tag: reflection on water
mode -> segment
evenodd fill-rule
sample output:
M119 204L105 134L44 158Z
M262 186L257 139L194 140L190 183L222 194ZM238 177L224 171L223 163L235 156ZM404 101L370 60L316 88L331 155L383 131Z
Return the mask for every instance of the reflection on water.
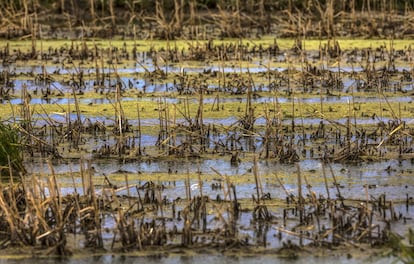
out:
M277 257L270 255L262 255L247 257L239 257L220 255L206 255L184 256L149 257L123 256L103 255L105 256L87 257L77 257L65 259L53 259L49 258L41 259L26 259L12 260L0 259L0 264L30 264L40 262L44 264L50 264L54 263L63 264L98 264L117 263L130 264L135 263L158 264L189 264L195 263L200 264L204 263L231 264L271 264L275 263L288 264L308 264L319 263L323 264L334 263L345 263L349 264L360 263L374 263L379 264L398 263L396 258L392 257L378 258L349 258L345 256L329 256L321 257L307 256L302 258L294 259L277 258Z
M313 97L300 99L300 102L304 104L311 104L324 102L329 103L347 103L351 102L356 103L375 103L384 102L383 98L374 97L342 96L331 96L327 97ZM61 105L70 104L75 104L75 98L31 98L29 104L57 104ZM82 104L108 104L113 103L116 99L100 98L81 98L77 101ZM119 100L125 102L135 101L139 102L144 101L151 101L155 102L160 99L157 97L147 97L143 98L139 97L124 97ZM392 97L386 99L390 103L394 102L407 103L412 102L412 98L407 96ZM242 104L247 102L246 97L232 98L220 98L221 103L228 103L237 102ZM269 97L260 97L252 99L252 103L271 103L276 99ZM8 100L0 99L0 103L5 104L9 103L15 105L24 103L24 100L20 98L14 98ZM162 99L167 103L172 104L179 104L183 102L183 99L179 98L173 98L170 97ZM293 99L285 97L278 97L277 100L280 103L289 103L293 101ZM205 98L202 103L209 104L213 104L218 99L214 98ZM200 100L192 98L187 99L190 103L198 103ZM296 103L299 99L294 99ZM156 88L160 90L164 88Z
M366 199L366 191L365 186L369 186L368 192L370 196L378 197L386 192L387 199L405 201L406 195L414 193L414 186L410 176L407 172L414 171L414 164L409 161L401 161L391 160L387 161L352 164L332 164L332 170L340 185L341 195L348 199ZM171 173L179 175L186 175L186 173L201 173L202 179L206 177L206 183L203 187L203 193L214 199L218 192L211 190L210 185L216 178L220 180L220 176L215 174L214 169L237 181L237 177L253 175L252 173L253 161L245 161L234 167L228 160L220 159L194 159L173 161L169 160L151 161L118 162L113 160L102 160L94 161L92 165L96 169L95 175L100 177L104 174L111 178L111 174L121 171L128 172L129 183L133 185L140 185L145 179L146 174L150 175L154 173ZM263 178L263 193L270 193L272 198L279 198L284 199L286 195L277 183L275 173L284 178L284 186L293 193L297 193L297 167L290 164L284 164L274 161L260 160L258 164L258 171ZM312 185L312 191L327 196L326 189L324 184L322 163L318 160L309 159L298 162L302 173L307 173ZM253 181L236 184L239 198L251 198L252 193L255 193L255 185ZM184 181L176 181L173 188L166 188L164 191L167 196L173 199L179 196L185 197ZM64 163L53 166L56 173L80 172L79 164ZM29 173L50 173L48 168L45 164L31 163L26 165ZM331 195L335 195L337 190L333 183L332 177L329 169L325 168ZM59 181L71 186L72 178L59 177ZM64 192L72 192L74 188L65 188ZM191 184L197 184L199 179L193 179ZM303 185L302 189L306 190L307 186Z
M325 197L330 193L332 198L340 192L345 199L365 199L368 195L375 198L386 193L387 200L402 201L414 192L414 186L411 179L412 175L402 171L414 171L414 164L404 161L400 163L394 161L351 164L332 164L332 170L339 182L339 192L333 183L332 176L328 171L329 187L325 186L322 179L324 174L321 162L317 160L304 160L299 163L301 171L307 174L311 182L312 191ZM145 179L142 174L169 173L180 174L200 172L203 181L205 175L215 175L213 168L233 178L249 175L253 179L252 169L253 161L244 161L238 166L232 166L228 160L220 159L161 161L143 162L139 161L120 163L113 161L93 161L96 176L110 175L122 171L128 171L129 184L140 186ZM172 254L167 256L153 257L137 257L108 255L93 257L75 257L67 259L32 259L10 260L0 259L0 263L31 263L35 262L54 263L135 263L139 262L154 263L329 263L335 262L348 263L358 263L365 261L376 263L388 263L396 260L391 258L371 259L358 259L343 257L308 257L295 260L277 259L273 256L237 257L216 255L179 256ZM62 98L64 94L72 94L74 81L61 82L52 80L42 81L23 80L19 79L12 80L13 96L8 100L4 99L0 103L22 104L21 91L25 85L30 94L36 95L30 100L30 104L58 104L63 105L76 103L74 98ZM102 85L97 85L95 80L88 79L79 84L77 93L94 91L101 94L114 93L116 85L120 84L123 89L129 89L140 95L129 95L121 99L122 101L143 100L159 100L155 98L138 98L141 94L150 93L177 92L179 85L170 82L158 83L134 76L106 79ZM273 174L283 175L284 186L288 192L297 193L298 189L296 178L297 170L295 166L269 161L258 161L258 170L260 175L267 175L263 182L263 193L269 193L272 198L284 199L286 196ZM267 68L263 66L244 68L233 66L208 66L182 67L171 65L159 66L162 71L170 73L201 73L205 71L232 73L265 73L269 70L281 72L287 68ZM40 75L46 72L50 74L72 74L82 71L86 76L95 74L95 69L87 67L69 68L45 65L14 69L13 74L27 74ZM317 96L300 99L301 104L326 102L333 103L353 103L382 102L385 98L352 96L348 93L344 96ZM58 124L64 124L77 119L77 114L53 113L49 115L34 114L32 118L41 120L37 124L42 125L52 121ZM346 74L338 88L332 94L354 91L360 86L365 87L367 82ZM145 60L140 64L132 63L116 71L132 75L156 70L149 60ZM172 200L185 195L185 185L182 179L171 184L167 182L162 194ZM237 194L239 199L250 199L258 187L251 181L245 181L237 185ZM59 181L63 184L62 194L74 192L73 180L80 193L81 179L59 177ZM202 187L203 194L214 199L222 190L212 190L210 183L218 180L210 177ZM114 122L109 116L89 117L80 115L81 122L100 122L110 125ZM66 163L57 165L53 168L57 173L76 172L79 165ZM395 208L397 214L402 213L405 217L413 218L413 206L398 203ZM238 121L237 116L224 119L204 119L205 124L215 124L232 125ZM79 98L81 104L111 104L113 99L101 98ZM33 163L26 166L29 172L35 174L41 172L50 173L46 165ZM330 72L363 72L363 67L329 67ZM381 121L385 122L389 119L367 118L354 120L358 124L376 124ZM256 83L257 91L273 91L269 83L263 81ZM266 95L252 99L254 103L271 103L275 98ZM407 103L412 101L411 97L400 96L387 99L387 102L398 102ZM220 102L246 102L246 96L242 95L238 98L220 98ZM301 122L306 125L319 125L321 118L304 118ZM156 141L154 136L144 135L142 139L144 147ZM113 218L107 216L103 227L109 229L115 225ZM112 143L113 139L92 141L95 147ZM277 98L279 103L290 103L299 100L281 96ZM267 239L271 247L279 247L273 243L281 243L274 240L272 231ZM408 227L401 221L392 226L396 230L403 230ZM154 119L142 120L142 125L153 125L159 122ZM402 91L413 91L412 83L402 84ZM181 98L166 98L167 103L179 104ZM249 226L250 217L242 217L239 224ZM109 67L100 70L106 76L116 70ZM266 120L262 117L255 120L255 125L266 125ZM210 84L207 89L214 91L221 89L218 85ZM203 103L214 103L216 98L206 98ZM134 190L124 191L117 193L135 195ZM348 118L334 120L345 125ZM392 87L400 81L390 81L387 86ZM409 67L398 67L397 71L410 70ZM94 182L99 185L96 190L100 192L103 182ZM281 62L287 60L283 55L276 59ZM52 89L52 94L44 94L46 89ZM198 180L192 179L190 185L197 184ZM315 87L322 87L322 79ZM302 188L306 193L308 186L303 185ZM138 125L136 121L130 121L132 125ZM178 118L178 123L187 121ZM272 213L279 209L270 208ZM412 120L404 119L407 123ZM197 99L190 99L197 103Z

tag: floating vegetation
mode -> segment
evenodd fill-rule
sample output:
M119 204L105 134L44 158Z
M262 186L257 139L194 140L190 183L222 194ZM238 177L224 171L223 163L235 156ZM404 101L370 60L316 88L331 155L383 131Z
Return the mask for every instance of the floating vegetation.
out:
M122 38L105 41L92 38L99 35L113 36L120 29L115 26L120 18L114 15L124 1L112 1L99 12L93 8L95 1L78 1L79 6L89 6L94 23L103 24L93 28L79 27L83 38L61 41L44 40L38 32L43 26L33 21L28 8L18 29L0 33L8 37L27 34L29 41L3 41L0 47L0 112L2 119L0 130L0 164L3 178L11 180L0 185L0 248L4 250L20 247L30 248L34 255L69 256L83 251L144 254L178 252L184 249L194 252L243 252L247 254L275 253L279 256L295 258L308 248L372 250L382 248L399 250L402 260L411 261L412 178L414 155L414 135L412 102L414 66L412 41L391 38L372 41L341 39L337 21L349 27L352 36L362 29L379 37L390 29L383 27L379 33L363 28L365 19L354 13L347 19L348 11L363 7L351 5L340 14L331 0L323 4L311 1L304 19L291 7L283 13L289 21L269 17L269 26L263 19L241 11L249 4L264 14L266 7L277 8L269 1L245 1L231 10L228 1L211 1L217 11L203 28L180 11L192 7L193 15L201 10L196 1L169 1L172 15L156 0L152 9L133 2L128 10L134 15L139 5L142 10L157 11L154 17L131 16ZM408 2L405 8L390 5L387 9L400 10L405 22L393 23L408 32L412 26ZM134 21L147 22L142 30L145 40L139 39ZM272 31L275 20L280 25L279 34L261 36ZM408 244L397 239L406 232L410 233ZM61 0L60 12L72 12ZM72 27L72 18L68 14L66 23ZM238 38L256 33L253 39ZM386 3L381 1L381 11L386 10ZM245 27L244 21L251 21L252 27ZM11 9L8 1L0 6ZM279 39L280 34L293 39ZM174 39L191 35L183 41ZM311 11L318 14L316 21ZM308 36L319 36L317 41Z
M341 193L338 182L334 174L324 175L326 184L337 186L334 192L328 190L327 194L318 193L312 189L306 174L302 174L299 166L296 174L298 187L297 193L289 192L278 176L273 176L280 182L278 190L287 192L284 199L273 198L269 193L263 193L263 180L254 164L252 173L255 183L255 190L251 199L239 198L236 186L229 177L216 172L221 180L211 188L218 194L214 197L206 188L206 184L200 176L196 184L191 184L189 174L184 182L185 195L174 198L165 195L169 188L176 192L177 186L165 183L145 182L141 184L134 184L127 172L121 185L104 175L103 186L94 181L93 170L90 163L81 161L80 175L71 175L73 181L82 185L70 194L63 194L57 176L53 173L45 178L33 175L17 185L2 185L0 193L0 229L2 233L2 248L12 247L18 245L34 247L39 254L62 255L69 255L85 249L103 249L114 252L125 252L136 251L149 252L156 250L161 252L181 247L197 250L201 248L229 251L243 248L245 252L256 252L259 246L262 251L276 249L281 255L307 246L335 248L343 246L362 249L369 245L378 247L394 242L395 236L391 230L391 225L407 221L406 217L397 211L394 202L387 199L385 194L378 197L368 196L370 187L366 186L366 199L346 199ZM74 238L83 243L78 244L71 242Z
M412 60L411 47L396 51L394 40L375 48L345 49L340 47L339 41L329 41L317 51L303 49L302 40L297 39L292 48L283 51L276 40L268 46L256 45L252 42L216 43L212 41L194 44L188 43L186 48L151 49L145 53L136 54L134 43L102 48L85 41L73 42L60 48L51 48L40 51L38 60L44 62L40 72L24 67L17 71L10 67L3 67L4 96L0 111L16 121L27 141L27 147L31 157L78 158L85 154L91 154L96 158L116 158L122 160L139 160L172 156L179 157L208 157L212 155L230 156L236 162L241 155L256 153L262 158L291 163L307 158L314 158L333 162L395 159L412 159L410 116L412 112L407 95L412 89L412 67L396 66ZM7 43L2 54L4 61L13 56L15 67L30 54L14 49ZM215 61L212 65L197 70L184 66L188 60L193 61L199 52L204 54L203 60ZM72 62L58 67L51 72L47 65L53 59ZM242 66L248 60L262 61L254 71L250 65ZM134 58L133 68L129 68L130 58ZM158 83L162 89L148 88ZM87 60L91 64L85 68L81 67ZM90 144L90 138L95 138L95 144ZM119 65L126 65L124 73ZM15 104L12 98L18 98Z

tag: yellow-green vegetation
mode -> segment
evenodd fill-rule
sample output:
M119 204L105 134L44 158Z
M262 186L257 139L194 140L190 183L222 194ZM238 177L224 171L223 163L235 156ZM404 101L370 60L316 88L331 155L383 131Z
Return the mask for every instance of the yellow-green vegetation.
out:
M382 118L411 118L414 111L414 107L411 103L407 104L402 104L398 102L369 102L352 104L352 103L299 103L295 99L295 103L289 102L276 104L269 99L269 103L257 103L253 105L255 117L266 116L272 117L276 116L285 119L290 119L294 117L298 120L301 118L323 118L329 120L336 120L342 118L352 117L367 119L375 117ZM138 111L141 119L158 119L160 115L164 116L167 112L170 121L186 118L195 118L200 105L199 101L188 101L184 98L178 98L178 103L165 103L161 97L150 100L146 100L138 98L134 101L126 101L120 102L125 115L128 119L138 119ZM216 119L223 119L232 117L241 118L245 116L246 112L246 102L224 102L219 104L219 108L211 103L203 104L203 118ZM115 118L116 111L117 107L115 103L107 103L105 104L79 104L80 114L89 117L100 117ZM63 105L53 104L35 104L30 106L31 109L34 114L60 115L64 116L70 113L76 113L74 104L67 104ZM0 107L0 115L5 119L20 115L21 105L2 104Z
M161 52L170 50L179 52L183 51L187 54L194 52L206 53L206 47L209 42L204 40L178 40L174 41L158 40L112 40L89 39L85 40L39 40L35 42L29 41L10 41L0 44L0 49L9 49L10 54L20 51L32 54L33 43L37 56L27 61L16 61L14 65L27 67L42 66L68 67L82 69L88 69L84 75L95 74L96 67L110 69L115 71L126 68L145 67L136 63L132 57L120 56L122 50L131 54L134 49L137 54L152 51ZM174 64L184 68L200 67L204 68L214 66L219 68L226 67L234 68L235 73L239 72L241 68L261 67L279 68L301 68L305 66L303 61L290 58L290 51L298 41L294 39L276 39L270 36L259 39L237 39L215 40L210 43L215 46L228 45L235 47L244 47L250 50L266 49L277 45L282 53L286 55L284 60L268 59L265 51L263 58L258 56L241 58L237 54L231 60L224 60L207 56L205 61L199 62L181 59L174 63L169 61L166 53L158 58L154 56L159 67L168 64ZM301 41L303 50L307 52L315 52L332 45L337 41L342 51L357 49L370 49L375 50L381 48L386 52L393 50L406 50L414 44L413 40L401 39L396 40L386 39L371 40L363 39L337 39L327 40L307 39ZM56 58L45 60L41 58L40 54L47 54L51 51L62 50L67 54L72 49L78 53L96 54L95 59L85 58L81 61L60 60ZM338 59L322 58L309 60L310 64L324 65L328 67L344 67L353 65L344 59L338 64ZM71 78L64 74L53 74L49 72L48 74L57 80ZM387 65L387 61L375 61L376 69ZM135 72L116 73L120 76L131 75L141 75ZM408 63L395 60L396 65L405 65ZM167 80L172 76L166 76Z
M152 173L115 172L103 176L102 172L96 172L92 180L98 189L107 187L107 179L120 190L124 190L127 181L130 186L140 186L149 181L158 184L163 185L167 188L172 188L184 193L185 182L188 178L194 181L200 180L205 186L209 186L213 183L221 182L224 187L228 182L237 186L246 184L255 185L255 178L253 172L249 170L243 174L232 175L209 173L198 173L194 172L184 173L150 172ZM266 184L266 189L276 192L283 192L283 186L291 191L289 186L297 186L298 177L296 173L281 171L275 173L259 173L258 176L262 184ZM323 186L325 180L320 170L301 170L302 182L306 178L307 183L309 183L312 190L312 186ZM80 173L65 173L58 176L61 187L73 188L73 178L77 183L76 188L81 188ZM399 186L402 184L413 184L413 179L407 175L400 176L396 179L391 178L383 179L380 183L385 186ZM335 172L336 181L341 182L345 188L356 186L360 186L369 183L350 181L348 177L342 172ZM329 172L326 175L329 187L333 185L333 179ZM284 186L280 185L279 180L281 181ZM198 194L198 189L193 191ZM395 200L395 202L405 202L399 201Z
M125 47L130 50L134 47L140 52L149 51L150 49L159 50L176 49L186 49L191 46L195 47L201 45L205 45L209 42L205 40L119 40L85 39L84 40L75 39L73 40L39 40L35 41L35 46L37 51L46 51L50 48L55 49L64 48L69 49L72 45L80 48L85 45L91 50L96 47L100 49L115 48L121 48ZM336 39L302 39L302 47L306 50L319 50L320 47L337 40L342 50L371 48L374 49L382 47L388 48L392 47L397 50L407 48L414 43L412 39L355 39L340 38ZM268 48L276 43L281 50L289 49L294 46L296 39L276 38L268 36L258 39L234 39L214 40L213 45L226 45L230 44L239 45L249 45L250 47L262 45L263 48ZM21 41L10 40L0 45L3 50L8 43L11 50L19 49L25 52L31 51L33 43L31 40Z
M142 184L149 181L161 184L172 184L175 182L183 182L187 179L195 180L199 179L204 183L209 185L213 182L221 182L225 185L227 180L228 182L236 185L247 184L255 184L255 180L253 172L249 170L243 174L231 175L211 173L198 173L194 172L182 173L171 172L173 173L161 172L142 173L124 172L114 172L109 174L105 173L106 177L100 172L96 172L93 177L94 184L101 186L107 184L104 182L108 179L114 184L120 187L124 187L127 179L130 185ZM297 175L282 171L275 173L267 174L259 173L258 178L259 176L263 184L269 184L276 188L280 188L277 178L281 180L283 184L296 186L297 182ZM309 170L305 171L301 171L301 176L306 178L311 185L318 186L324 183L324 179L319 172L320 171ZM63 187L73 187L73 178L78 180L80 184L80 173L65 173L58 175L59 180ZM336 181L344 181L345 177L339 173L336 177ZM327 175L329 182L332 182L332 177Z

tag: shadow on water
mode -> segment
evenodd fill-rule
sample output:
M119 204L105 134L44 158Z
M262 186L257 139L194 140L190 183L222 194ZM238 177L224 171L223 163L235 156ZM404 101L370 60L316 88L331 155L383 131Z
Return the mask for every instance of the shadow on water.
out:
M278 258L270 255L266 255L247 257L239 257L220 255L210 255L183 256L149 257L123 256L108 255L91 257L75 257L67 259L55 259L51 258L31 259L20 259L16 260L8 259L0 259L0 264L32 264L40 261L44 264L50 264L54 263L63 264L91 264L102 263L100 264L115 263L129 264L136 263L159 264L184 264L197 263L238 264L269 264L273 263L290 264L307 264L318 263L325 264L332 263L343 263L352 264L361 262L383 264L392 263L398 259L391 257L378 259L372 258L368 259L352 258L341 256L320 257L310 256L305 258L293 259Z

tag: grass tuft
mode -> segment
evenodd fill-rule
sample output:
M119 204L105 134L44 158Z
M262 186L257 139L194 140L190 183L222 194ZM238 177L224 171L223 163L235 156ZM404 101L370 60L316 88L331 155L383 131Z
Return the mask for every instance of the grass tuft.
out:
M6 175L10 175L10 170L12 173L12 175L17 175L26 171L23 164L22 147L20 141L20 137L17 128L10 124L0 123L0 173L2 176Z

